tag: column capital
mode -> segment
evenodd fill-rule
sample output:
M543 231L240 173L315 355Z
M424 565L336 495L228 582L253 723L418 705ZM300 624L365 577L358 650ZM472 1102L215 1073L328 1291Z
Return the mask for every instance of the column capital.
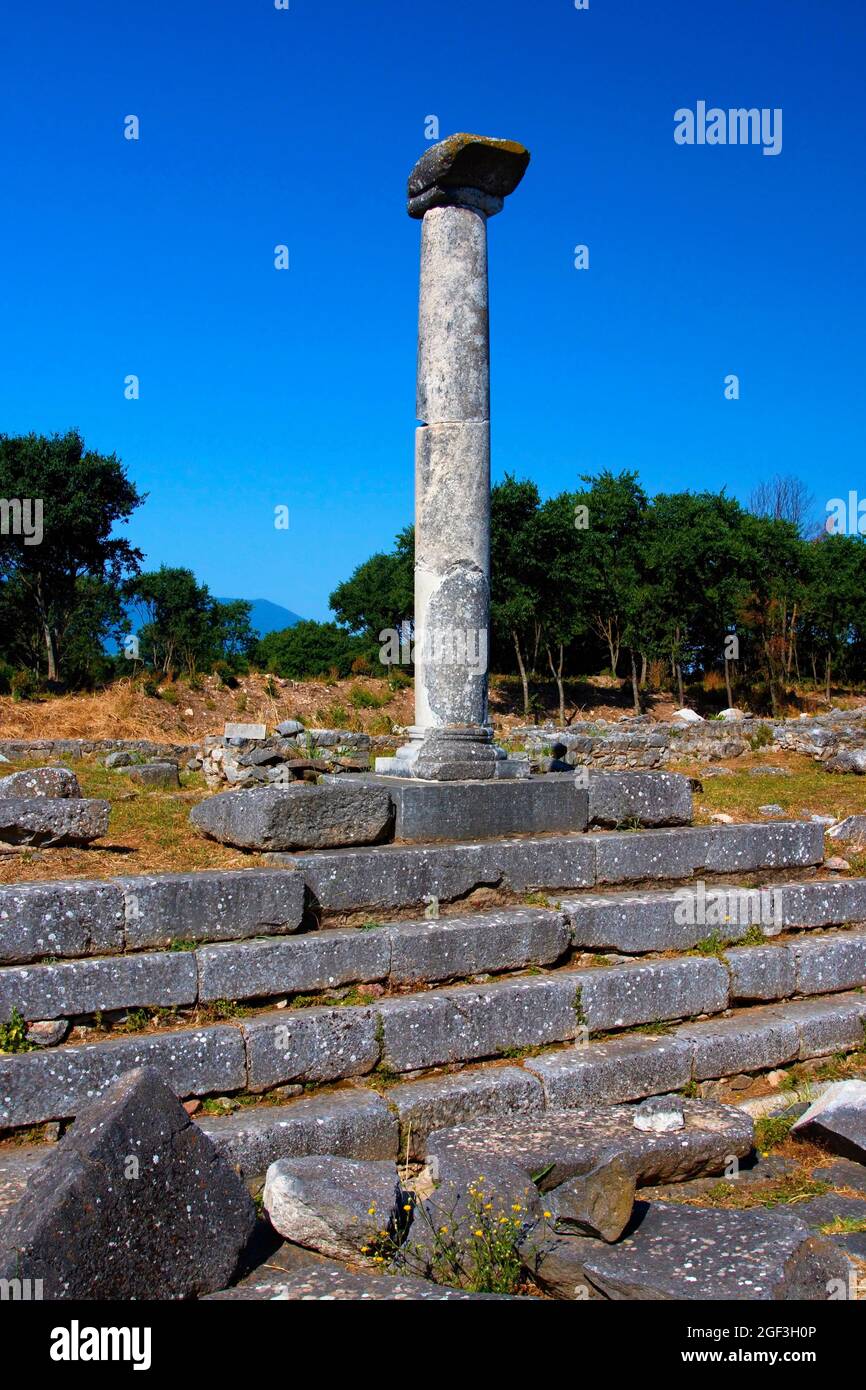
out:
M414 166L408 181L408 214L414 218L421 218L433 207L452 206L473 208L487 216L495 215L502 209L504 198L514 191L522 179L530 160L529 151L518 142L463 133L457 133L430 147Z

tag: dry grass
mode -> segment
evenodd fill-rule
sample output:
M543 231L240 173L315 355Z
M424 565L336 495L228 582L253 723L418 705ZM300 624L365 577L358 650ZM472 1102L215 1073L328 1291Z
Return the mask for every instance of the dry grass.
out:
M264 721L270 728L285 719L297 717L309 727L332 727L338 715L341 728L387 734L392 725L404 726L412 721L413 692L409 687L391 691L387 680L358 676L332 683L287 681L255 674L240 678L236 689L227 689L214 677L203 678L200 689L191 688L187 681L163 682L160 695L146 695L140 683L122 679L103 691L47 697L33 701L14 701L10 696L0 696L0 739L56 738L137 739L179 743L198 743L206 734L220 734L227 720ZM374 699L376 708L356 707L357 690Z
M0 883L53 879L100 878L132 874L262 866L262 857L230 849L199 836L187 819L192 806L209 794L200 773L181 773L181 791L149 790L134 786L122 772L109 771L92 759L52 760L70 767L78 776L84 796L107 798L112 805L108 835L90 848L26 849L0 855ZM15 763L16 770L39 762Z

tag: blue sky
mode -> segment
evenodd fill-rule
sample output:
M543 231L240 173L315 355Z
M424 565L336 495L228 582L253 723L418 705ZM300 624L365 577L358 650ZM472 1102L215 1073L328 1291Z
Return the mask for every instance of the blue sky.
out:
M632 467L650 491L724 486L740 498L777 470L805 477L820 500L865 488L866 372L864 281L866 7L858 0L730 0L714 5L648 0L593 0L584 12L567 0L291 0L288 12L268 0L46 0L7 8L0 29L0 180L5 204L0 222L0 431L82 429L89 446L118 453L149 498L129 528L151 564L189 564L216 594L271 598L307 616L325 617L332 587L411 519L419 225L405 216L405 177L426 146L425 123L523 140L533 153L526 179L490 227L494 475L533 476L544 495L575 486L581 473ZM783 108L783 150L675 145L674 111L697 104ZM574 270L573 246L590 246L590 270ZM291 270L274 270L275 244L289 245ZM124 400L124 377L140 377L140 400ZM140 117L140 140L123 139L126 115ZM739 375L741 399L725 400L724 378ZM274 529L274 507L290 507L289 531Z

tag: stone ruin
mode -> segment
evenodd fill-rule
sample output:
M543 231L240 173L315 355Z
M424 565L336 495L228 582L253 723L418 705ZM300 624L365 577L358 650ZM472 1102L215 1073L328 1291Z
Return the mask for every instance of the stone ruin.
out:
M416 602L422 649L410 741L377 775L338 763L375 751L361 742L314 740L298 728L233 730L205 745L202 768L216 791L192 812L201 832L267 856L249 869L0 884L0 1021L10 1040L0 1053L0 1129L12 1138L43 1126L43 1143L0 1143L0 1284L15 1297L434 1300L544 1296L572 1301L837 1299L862 1297L866 1198L866 1086L854 1073L866 1039L866 879L825 869L823 825L805 821L693 826L689 779L657 768L674 741L740 739L733 726L665 734L641 722L563 733L568 759L594 764L586 779L570 771L532 775L531 763L494 747L479 636L488 623L489 441L486 223L521 179L529 154L515 143L460 135L427 151L409 179L410 214L422 220ZM822 1195L796 1205L719 1209L710 1194L721 1178L758 1196L797 1170L795 1158L755 1150L755 1117L796 1118L803 1137L826 1145ZM48 823L81 801L66 775L24 776L0 803ZM508 1226L507 1286L473 1293L473 1230L488 1219ZM706 882L735 895L771 887L772 922L733 912L708 920ZM785 1074L812 1077L811 1106L778 1087ZM475 645L424 639L444 625L475 633ZM843 720L826 720L815 750L838 747ZM249 1193L262 1194L264 1216L257 1224ZM654 762L634 765L643 738ZM828 1060L846 1079L824 1084ZM597 770L609 756L631 770ZM773 737L798 737L787 721Z

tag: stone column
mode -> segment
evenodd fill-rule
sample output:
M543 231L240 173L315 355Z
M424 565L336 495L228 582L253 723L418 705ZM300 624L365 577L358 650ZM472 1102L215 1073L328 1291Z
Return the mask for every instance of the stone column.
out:
M517 143L458 134L428 149L409 178L409 215L422 220L417 391L415 534L415 722L408 745L399 751L395 771L435 780L492 777L498 757L488 722L488 685L490 545L490 429L487 219L502 209L504 198L520 183L530 154Z

